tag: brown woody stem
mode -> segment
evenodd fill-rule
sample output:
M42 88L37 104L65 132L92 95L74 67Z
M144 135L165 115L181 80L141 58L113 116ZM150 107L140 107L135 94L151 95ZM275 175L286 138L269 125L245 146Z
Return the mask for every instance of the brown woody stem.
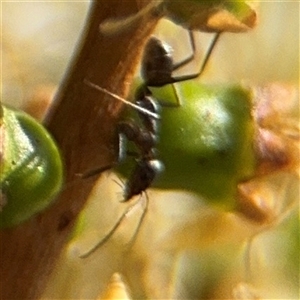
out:
M150 1L126 0L98 0L92 3L81 47L60 88L46 120L46 125L56 140L61 150L65 165L65 188L56 201L50 208L17 227L1 231L1 263L0 292L3 299L36 299L40 298L61 251L66 242L77 216L82 209L91 190L97 180L96 176L84 180L76 178L76 174L85 172L95 167L111 164L115 153L113 140L115 127L122 105L110 97L95 90L85 84L84 78L125 98L144 44L158 21L159 17L150 14L141 19L133 26L120 34L112 36L104 36L99 33L99 24L105 19L125 16L136 13L139 9Z

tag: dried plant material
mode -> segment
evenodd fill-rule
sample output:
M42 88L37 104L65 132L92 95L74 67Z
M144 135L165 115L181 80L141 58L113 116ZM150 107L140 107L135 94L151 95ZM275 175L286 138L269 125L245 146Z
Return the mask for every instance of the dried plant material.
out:
M126 285L122 279L121 275L119 273L115 273L112 277L104 293L104 294L97 298L97 300L105 300L103 299L110 300L114 300L121 299L128 300L132 299L129 295L128 287Z
M274 225L281 221L293 208L295 208L298 202L299 194L299 177L292 174L284 173L274 173L267 176L258 177L247 182L243 183L238 186L238 193L239 209L250 219L269 225Z
M256 150L260 164L258 174L266 174L272 171L286 170L293 171L299 170L299 144L300 140L299 113L299 94L296 87L279 84L271 84L267 86L254 89L254 96L255 106L254 115L255 121L257 125Z
M300 142L299 117L299 102L298 91L296 87L279 84L272 84L262 87L254 88L254 107L253 114L256 127L256 132L254 146L258 163L255 176L251 179L238 185L238 197L240 209L245 215L257 221L269 223L279 219L278 218L296 204L299 191L299 164Z
M190 249L188 250L197 249L208 249L213 248L216 244L224 246L230 244L232 248L235 245L239 245L253 234L254 227L246 221L233 213L226 213L215 210L210 210L204 207L203 211L197 214L193 217L189 216L189 220L185 220L185 223L175 226L161 242L161 246L164 250L177 249Z
M244 282L240 282L236 287L235 286L232 292L233 296L233 299L240 300L245 300L243 299L252 300L258 300L262 299L262 298L258 296L257 292L255 291L253 287L248 284Z

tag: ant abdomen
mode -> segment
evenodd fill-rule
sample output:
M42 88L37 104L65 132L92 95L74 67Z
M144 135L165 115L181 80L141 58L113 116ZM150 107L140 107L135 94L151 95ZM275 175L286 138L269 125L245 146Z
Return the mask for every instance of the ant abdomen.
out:
M168 84L172 82L172 78L173 66L174 65L172 56L171 52L172 50L170 46L155 37L151 37L146 45L144 50L144 54L142 59L141 74L144 79L147 86L159 87Z
M149 159L151 160L143 159L138 160L134 169L129 178L125 187L124 194L124 198L122 202L125 202L129 200L134 196L139 195L148 189L157 175L163 171L164 167L163 163L157 159Z

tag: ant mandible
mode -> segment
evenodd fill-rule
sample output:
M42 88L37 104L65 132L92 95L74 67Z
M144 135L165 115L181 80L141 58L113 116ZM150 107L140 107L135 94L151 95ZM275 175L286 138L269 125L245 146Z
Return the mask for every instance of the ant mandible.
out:
M135 196L139 195L148 189L156 177L163 171L164 167L163 163L159 160L156 148L159 136L159 132L160 106L158 102L153 96L149 87L160 87L168 84L172 84L196 78L200 76L203 72L220 34L216 33L210 45L199 72L191 74L175 77L172 76L173 72L191 62L194 58L196 50L194 39L193 32L189 30L189 36L193 53L185 59L175 64L171 52L171 48L165 43L155 37L151 37L147 43L144 52L142 60L141 73L144 83L135 91L135 103L130 102L103 88L85 79L85 83L96 90L103 92L131 106L136 109L143 126L142 129L138 124L133 121L122 121L118 123L117 128L119 139L119 150L118 163L125 159L126 154L124 138L134 143L140 153L127 153L135 157L136 164L125 184L124 189L124 197L122 202L127 202ZM109 239L132 208L132 205L124 212L116 223L106 236L91 249L79 257L83 258L87 257L93 253ZM87 178L98 174L115 166L115 164L93 170L82 175L82 178ZM146 195L146 203L135 234L132 240L134 241L142 223L148 207L148 198Z

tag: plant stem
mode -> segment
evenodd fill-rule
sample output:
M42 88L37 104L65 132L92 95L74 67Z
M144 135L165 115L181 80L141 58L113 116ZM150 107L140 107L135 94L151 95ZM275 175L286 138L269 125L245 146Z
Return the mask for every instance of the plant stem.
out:
M80 179L76 174L85 172L99 166L107 166L112 164L115 152L114 142L115 128L121 109L121 104L110 97L95 90L85 84L84 78L125 98L144 44L158 21L160 16L147 15L126 31L114 36L102 36L99 31L99 24L105 19L125 16L137 12L139 8L150 1L126 0L99 0L92 3L87 21L87 27L82 40L80 49L59 90L51 110L46 119L46 125L56 140L61 150L65 165L65 188L51 207L16 228L1 231L1 265L0 286L2 299L37 299L41 296L61 251L66 242L77 216L82 209L91 190L97 180L96 176L86 179Z

